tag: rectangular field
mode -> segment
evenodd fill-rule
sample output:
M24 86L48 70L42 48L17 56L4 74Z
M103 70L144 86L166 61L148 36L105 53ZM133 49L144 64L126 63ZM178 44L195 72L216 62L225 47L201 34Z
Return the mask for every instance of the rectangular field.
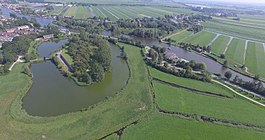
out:
M74 15L77 7L76 6L72 6L70 10L65 14L65 16L72 17L76 16Z
M77 10L75 18L78 19L86 19L93 16L93 15L89 7L81 6L79 6Z
M194 45L206 46L215 38L216 34L204 31L202 31L200 32L195 34L183 40L184 42L193 44Z
M221 54L223 54L230 39L229 37L222 35L220 35L211 45L211 50L218 55Z
M196 80L189 79L180 77L178 77L168 74L165 73L155 69L151 67L149 67L150 72L152 77L154 77L167 82L179 85L186 87L191 87L198 90L214 93L221 94L232 97L234 95L229 92L231 91L229 91L223 87L220 86L212 83L204 82Z
M264 46L261 44L260 43L248 42L248 46L246 54L246 65L248 69L248 71L256 75L259 75L264 78L265 76L265 53Z
M235 140L236 139L245 140L256 139L256 140L265 138L265 133L248 129L232 127L210 123L191 120L182 119L177 117L166 115L159 114L155 114L151 116L140 122L136 125L131 126L126 129L120 139L140 140L139 139L149 140L160 139L170 140L168 139L176 139L183 140L181 139L194 140L226 140L231 139Z
M190 31L185 31L187 30L184 31L180 33L175 34L174 36L170 37L171 39L176 41L179 42L180 42L184 39L190 36L191 34L192 36L192 32Z
M230 66L239 65L237 64L242 65L243 63L244 56L245 50L245 42L247 41L243 40L234 38L229 46L227 51L225 55L227 60L228 60Z
M265 126L265 109L248 101L237 96L231 99L227 98L223 98L215 96L209 96L201 94L197 94L190 91L184 89L176 88L156 82L153 82L155 91L156 99L159 106L163 109L168 111L179 112L189 113L193 114L197 114L211 117L220 118L233 121L253 124L261 126ZM192 87L192 84L189 86Z

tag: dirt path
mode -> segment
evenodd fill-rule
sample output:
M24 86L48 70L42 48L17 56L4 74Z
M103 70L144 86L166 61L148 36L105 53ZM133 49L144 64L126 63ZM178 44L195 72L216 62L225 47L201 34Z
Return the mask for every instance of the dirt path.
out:
M249 40L246 40L245 44L245 48L243 60L243 64L245 65L246 59L246 54Z
M234 37L230 37L230 39L223 53L224 54L225 54L228 48L232 41Z
M215 37L207 46L213 45L211 44L222 34L217 33Z
M239 93L233 89L226 85L218 81L214 80L211 80L214 82L223 86L231 91L236 94L254 103L261 106L265 107L265 105L248 97Z
M22 62L24 61L20 59L24 56L18 56L18 59L10 66L9 71L11 71L13 67L14 67L16 63Z

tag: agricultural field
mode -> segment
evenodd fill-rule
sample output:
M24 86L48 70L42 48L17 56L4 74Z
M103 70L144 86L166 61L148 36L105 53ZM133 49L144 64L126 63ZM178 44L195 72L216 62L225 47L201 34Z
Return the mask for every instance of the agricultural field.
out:
M76 6L72 6L67 12L66 14L65 12L65 16L70 17L75 17L75 13L77 8L79 7Z
M202 94L197 94L191 91L185 89L177 88L162 84L158 82L153 82L156 96L156 100L161 109L168 111L175 112L180 112L184 113L195 114L212 117L233 121L252 124L257 125L265 126L265 109L248 101L241 98L237 96L233 98L227 98L215 96L211 96Z
M175 42L180 42L186 38L192 35L193 33L190 31L185 31L187 30L180 32L181 33L177 33L169 38L172 38L170 39L177 41Z
M157 78L164 81L175 84L186 87L190 87L191 84L192 86L192 88L195 89L202 91L216 93L221 94L232 97L232 94L228 90L223 87L222 86L211 83L204 82L196 80L193 80L185 78L173 76L157 70L153 68L149 67L150 72L152 77Z
M92 6L91 8L95 16L103 17L107 17L111 19L109 20L115 21L119 19L131 19L141 17L157 17L166 15L179 14L187 14L192 13L192 11L187 9L177 8L173 8L158 6L150 7L152 6Z
M75 18L78 19L85 19L91 17L93 17L94 12L93 14L90 7L80 6L79 6L76 12L76 14Z
M238 65L242 65L243 63L245 51L245 42L247 41L240 39L238 39L234 38L228 47L228 48L225 54L226 58L228 61L230 66Z
M216 36L216 34L204 31L202 31L200 32L195 34L183 40L183 42L190 43L194 45L207 46Z
M222 35L221 35L210 45L211 47L211 51L218 55L223 54L224 54L224 52L229 42L230 38L226 36Z
M264 139L265 135L264 133L252 130L251 129L237 128L226 126L209 123L192 120L183 119L176 117L168 115L160 114L155 114L143 121L136 125L131 126L125 130L121 138L122 139L127 140L125 139L136 140L143 139L147 140L162 139L186 139L207 140L211 140L238 139L242 140L257 139Z
M246 63L245 63L248 69L248 71L256 75L258 75L262 77L265 77L265 49L263 45L259 43L249 42L248 41L248 46L246 54Z
M246 25L246 23L233 23L229 21L230 22L225 22L221 20L217 19L215 19L215 20L207 22L203 24L206 30L212 31L220 33L227 34L233 36L256 41L261 41L262 43L265 39L265 29L262 28L257 25ZM256 34L253 34L254 33Z

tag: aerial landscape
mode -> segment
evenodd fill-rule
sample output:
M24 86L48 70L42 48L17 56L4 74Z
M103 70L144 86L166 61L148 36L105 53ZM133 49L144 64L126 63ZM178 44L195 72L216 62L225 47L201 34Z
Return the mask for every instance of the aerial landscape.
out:
M0 140L38 140L44 139L53 140L78 139L123 140L172 140L260 140L265 139L265 0L259 0L153 0L0 0Z

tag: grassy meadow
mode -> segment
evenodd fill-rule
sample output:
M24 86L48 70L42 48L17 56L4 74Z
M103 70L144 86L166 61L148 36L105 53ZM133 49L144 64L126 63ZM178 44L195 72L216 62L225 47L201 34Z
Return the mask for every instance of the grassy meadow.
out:
M220 35L211 45L212 52L216 53L218 55L223 54L225 50L227 45L229 42L230 38L226 36Z
M207 46L215 37L217 35L209 32L203 31L200 32L195 34L183 40L183 42L190 43L194 45Z

